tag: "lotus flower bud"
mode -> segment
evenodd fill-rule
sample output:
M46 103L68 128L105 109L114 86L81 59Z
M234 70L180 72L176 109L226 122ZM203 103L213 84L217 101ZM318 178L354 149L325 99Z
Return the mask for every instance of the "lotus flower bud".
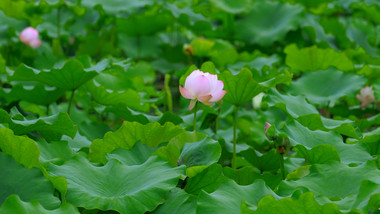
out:
M193 109L193 108L198 100L206 105L214 105L210 102L216 102L223 98L226 93L223 89L224 85L223 81L217 79L217 75L213 75L209 73L205 73L199 70L195 70L186 78L184 87L179 86L180 94L187 99L191 99L189 107L189 110Z
M271 124L267 122L265 122L265 124L264 131L267 138L272 141L273 140L274 140L275 135L275 131Z
M20 34L20 40L27 45L29 45L36 48L37 46L38 48L41 44L41 40L39 40L39 32L35 29L31 27L26 27Z
M374 93L372 89L372 86L368 86L361 89L360 90L360 94L357 94L356 97L361 103L360 107L365 108L363 107L367 107L370 103L375 102Z
M192 46L189 44L184 44L183 49L184 53L191 56L194 54L194 50Z

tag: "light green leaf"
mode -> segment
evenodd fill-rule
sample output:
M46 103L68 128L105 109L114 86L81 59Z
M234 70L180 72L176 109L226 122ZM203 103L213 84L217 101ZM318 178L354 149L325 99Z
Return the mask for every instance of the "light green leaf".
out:
M122 0L115 0L107 2L103 2L102 0L81 0L81 4L86 7L92 8L98 5L102 7L105 12L106 10L106 12L114 15L122 11L125 11L131 13L135 12L149 3L149 1L132 0L127 2L126 2Z
M191 43L191 47L193 48L194 52L194 56L203 57L209 56L215 44L215 41L210 40L203 38L195 38L197 39L193 39Z
M50 70L45 70L41 71L30 67L26 65L20 65L8 78L8 80L13 81L37 81L48 85L67 90L74 90L78 88L89 80L96 76L100 72L105 69L108 64L108 60L104 60L93 66L89 68L84 68L84 65L79 61L75 59L69 59L62 65L58 64Z
M143 213L154 210L158 205L164 203L163 199L167 197L168 192L175 187L179 178L184 172L184 167L173 168L166 162L162 161L157 157L151 157L144 164L133 166L127 166L114 159L110 160L105 166L99 167L94 166L86 159L80 156L76 156L61 166L52 166L48 168L53 173L66 178L68 183L67 200L76 206L82 207L89 209L113 210L122 213Z
M122 91L114 91L107 88L97 82L95 81L97 80L93 80L88 82L85 86L85 87L91 94L93 99L97 102L103 105L117 105L121 103L126 105L132 109L141 111L146 112L149 110L149 105L146 103L141 103L141 98L140 96L135 90L129 89Z
M321 145L314 146L311 150L307 150L305 147L301 146L296 146L295 149L297 151L303 156L308 163L313 164L318 163L322 164L327 162L330 161L336 161L340 162L340 158L339 154L337 150L334 146L327 144L319 144Z
M111 154L107 154L106 156L108 160L115 159L126 165L130 166L135 165L139 165L144 163L157 149L148 146L143 144L142 145L140 141L136 142L131 150L119 149L114 150Z
M287 214L291 213L304 214L340 214L339 208L334 204L330 203L321 205L316 201L312 192L308 192L303 194L296 200L289 198L285 198L277 200L272 196L267 196L261 199L258 204L257 210L253 211L253 210L246 212L242 212L242 214Z
M275 90L271 90L269 93L269 97L268 104L278 108L289 114L293 118L294 118L303 125L307 127L312 130L326 130L324 131L332 130L336 131L340 133L348 136L357 138L356 128L353 125L353 121L349 120L335 120L328 118L322 117L314 106L308 103L303 96L296 96L281 94Z
M130 149L134 146L136 142L140 140L142 144L144 144L154 148L163 143L168 142L174 137L185 131L179 126L177 126L169 122L164 125L160 125L158 122L150 123L143 125L139 123L135 122L130 122L126 121L117 131L113 132L109 132L105 134L103 140L98 139L94 140L90 147L89 156L90 161L106 163L105 154L110 153L114 150L118 148L126 149Z
M364 180L378 181L380 178L380 174L374 163L369 161L358 166L352 167L334 161L323 164L315 164L310 167L310 173L298 180L286 181L280 184L278 191L280 195L288 195L301 188L305 188L315 193L316 196L337 197L343 199L352 195L358 194L361 182Z
M0 148L2 152L11 156L20 164L21 164L26 168L30 168L34 167L39 168L41 165L39 160L40 156L40 151L38 146L36 142L29 138L21 136L14 135L12 130L5 128L0 128Z
M26 202L22 201L18 195L10 195L4 202L0 207L0 214L22 213L35 214L68 214L66 213L75 214L79 214L77 208L70 204L66 203L63 204L58 208L54 210L48 210L43 207L39 202L34 200L30 202Z
M53 195L54 190L53 186L49 181L45 179L42 173L39 169L31 168L33 169L26 169L14 161L11 156L5 154L0 151L0 190L1 188L0 197L0 205L4 202L7 197L13 194L17 194L24 201L28 201L37 200L41 203L44 208L49 209L54 209L58 208L61 202L58 198Z
M187 194L183 189L177 188L175 188L170 191L167 199L164 204L160 206L155 210L151 213L158 214L178 213L195 214L196 214L196 197L190 194Z
M236 14L248 11L251 7L252 5L252 1L248 0L238 0L234 1L222 0L211 0L211 2L213 5L215 7L222 10L223 11L228 12L226 13Z
M59 140L63 134L73 138L77 132L77 128L73 122L70 118L67 113L59 112L61 113L45 117L41 117L37 119L29 120L25 118L20 114L16 114L12 117L4 110L0 109L0 123L7 123L10 129L14 131L16 135L20 135L27 134L33 131L37 131L49 141L54 140Z
M49 143L48 143L42 139L38 141L38 146L41 153L41 162L47 162L55 164L62 164L66 161L70 159L71 159L74 154L74 152L70 147L66 141L57 141Z
M197 195L203 190L210 193L211 192L215 191L221 183L228 179L224 176L223 175L223 171L221 165L215 163L209 166L201 172L199 173L195 176L187 179L187 183L185 187L185 191L190 194Z
M232 75L230 71L225 71L220 74L220 78L224 83L224 88L227 92L223 99L227 102L236 105L242 105L246 103L251 100L251 99L262 91L262 88L253 78L251 71L245 68L244 68L236 75Z
M29 85L24 83L13 85L13 88L0 88L0 97L4 97L8 103L12 103L12 102L21 100L40 105L48 105L54 102L64 95L64 90L53 87L48 87L40 83Z
M353 97L359 89L363 87L367 80L364 77L348 73L344 73L332 68L329 69L313 72L306 73L300 78L293 82L290 86L290 93L297 95L303 95L307 97L308 101L314 104L318 104L322 106L333 106L341 97L345 96L349 96Z
M248 148L250 149L240 152L239 154L253 166L263 171L271 171L276 170L280 168L280 160L281 156L275 152L277 151L273 149L263 154L259 152L252 148Z
M262 46L267 46L271 45L274 41L281 41L286 35L289 31L294 30L298 28L299 24L302 20L303 7L299 5L292 5L288 3L275 2L261 1L257 1L254 5L252 11L246 16L242 19L236 22L236 32L239 37L244 41L250 44L258 44Z
M342 71L350 71L354 69L353 64L349 58L343 53L338 52L333 49L321 49L315 46L299 49L295 44L291 44L284 49L286 56L286 64L290 67L296 72L299 71L304 72L308 71L325 70L330 67L334 67Z
M178 164L179 165L186 165L186 167L209 165L210 165L217 162L219 159L221 155L221 148L218 142L210 138L206 138L197 142L187 143L183 145L182 151L179 157Z
M341 161L344 163L362 163L372 159L372 158L368 152L366 147L363 143L349 144L345 144L342 139L340 135L332 131L328 132L318 130L312 131L307 128L303 126L297 121L292 121L287 123L283 130L287 135L289 139L292 146L302 146L309 150L318 145L324 144L328 144L336 148L339 153ZM320 148L313 151L316 152L320 152Z
M220 185L218 189L212 193L201 192L198 197L197 212L202 213L240 213L242 201L244 200L253 205L257 205L257 204L261 198L267 195L272 195L276 198L279 198L273 191L266 187L264 181L258 180L251 185L243 186L237 185L233 180L228 180Z
M167 146L160 147L154 154L162 158L162 159L167 161L174 167L178 165L179 158L181 154L182 149L186 143L198 142L207 137L208 136L199 132L184 132L180 134L179 134L171 139L167 145Z

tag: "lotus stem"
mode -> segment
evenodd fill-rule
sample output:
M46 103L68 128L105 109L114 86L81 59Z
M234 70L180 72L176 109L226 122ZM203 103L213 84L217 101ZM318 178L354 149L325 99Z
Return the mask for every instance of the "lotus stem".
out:
M68 107L67 112L70 116L70 114L71 108L74 96L75 90L76 89L73 89L71 95Z
M279 139L280 138L276 137L273 142L274 142L276 148L280 156L281 156L280 161L280 167L283 181L284 180L285 180L286 177L285 176L284 159L283 155L280 149L281 143L280 145Z
M171 76L170 74L165 74L165 78L164 83L166 98L167 110L170 112L172 112L173 107L172 100L172 96L169 84Z
M233 126L233 151L232 164L232 168L235 169L236 169L236 151L237 135L237 124L238 110L238 106L235 106L234 109Z
M198 107L198 106L197 102L194 107L194 114L193 127L193 131L196 132L196 128L197 116L196 115Z

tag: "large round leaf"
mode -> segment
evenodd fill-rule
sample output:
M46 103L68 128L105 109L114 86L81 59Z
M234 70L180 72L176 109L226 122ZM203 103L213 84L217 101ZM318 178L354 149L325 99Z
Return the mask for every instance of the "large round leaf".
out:
M110 160L104 167L97 167L91 164L88 160L81 156L76 156L61 166L50 165L49 170L55 174L66 178L68 183L67 200L73 204L88 209L114 210L123 213L143 213L147 211L151 211L158 205L164 202L163 199L167 197L168 192L175 187L184 171L183 167L172 168L168 163L161 160L157 157L151 157L144 164L132 166L127 166L114 159Z
M68 214L66 213L75 214L79 214L78 210L73 205L69 204L66 203L61 205L58 209L50 210L45 209L41 204L37 201L26 202L22 201L18 195L10 195L0 207L0 214L9 214L16 213L23 214L21 213L36 214Z
M344 96L354 96L357 92L367 81L364 77L348 73L344 73L339 71L335 69L328 69L319 71L306 73L300 78L292 83L290 87L290 92L296 95L304 95L310 102L314 104L318 104L324 106L328 104L332 107L337 100Z
M273 196L267 196L260 200L256 211L246 210L245 213L242 209L242 214L287 214L291 213L318 214L323 214L327 213L332 214L337 214L341 213L338 208L335 204L327 204L321 205L315 200L312 192L308 192L300 196L296 201L291 198L286 198L279 200L274 199Z
M310 173L301 179L292 181L286 181L280 184L279 190L278 192L283 195L288 195L301 188L306 188L309 190L314 192L317 196L321 195L329 197L339 197L342 199L350 196L359 192L361 182L365 180L379 181L380 177L380 171L378 170L373 162L368 162L356 167L351 167L334 161L324 164L315 164L310 167Z
M328 132L317 130L313 131L303 126L299 123L295 121L292 121L287 123L283 130L287 135L289 139L292 146L299 147L303 147L309 150L318 145L328 144L336 148L339 153L342 163L362 163L372 159L370 155L367 150L366 146L361 143L351 144L347 144L343 142L342 137L338 134L334 132ZM326 150L320 148L310 152L315 152L314 156L319 156L314 158L319 160L321 155L316 154ZM338 160L337 155L332 155L336 157L330 157L331 159ZM298 147L306 156L307 152ZM329 152L332 152L331 148Z
M163 205L160 206L152 213L157 214L180 213L193 214L197 213L196 212L196 197L190 194L187 194L183 189L177 188L175 188L169 192L168 198Z
M231 180L229 180L224 183L220 185L218 189L214 192L210 194L203 192L199 194L197 206L197 212L202 213L240 213L241 207L243 200L247 202L252 205L257 205L258 201L263 197L267 195L272 195L276 198L279 198L272 190L265 185L264 181L258 180L252 184L247 186L241 186L237 184Z
M53 195L54 190L53 186L49 181L45 179L41 171L34 168L30 169L26 169L14 161L11 156L5 154L1 152L0 153L0 204L4 202L7 197L13 194L17 194L24 201L28 201L37 200L47 209L54 209L59 207L60 201L58 198Z
M274 42L283 39L287 33L291 30L295 30L298 26L302 19L302 15L303 7L299 5L291 5L287 3L284 4L280 2L263 1L259 1L254 4L253 9L248 15L241 20L236 23L236 30L239 37L250 44L254 43L259 44L263 46L269 46Z

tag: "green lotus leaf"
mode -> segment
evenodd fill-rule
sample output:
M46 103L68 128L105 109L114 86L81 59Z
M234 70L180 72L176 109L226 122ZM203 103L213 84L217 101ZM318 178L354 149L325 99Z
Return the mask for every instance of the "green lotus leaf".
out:
M255 167L262 171L269 171L278 170L280 167L280 160L281 156L273 149L263 154L259 152L252 148L248 148L250 149L243 151L239 153L241 156Z
M356 129L353 125L353 121L347 119L345 120L336 120L328 118L322 117L314 106L310 104L306 101L304 97L300 96L296 96L281 94L275 90L271 90L269 93L269 97L268 104L275 107L287 112L290 116L294 118L303 125L307 127L312 130L323 130L327 131L329 130L333 130L345 135L352 137L357 137Z
M228 65L228 68L233 71L235 72L239 72L243 67L246 67L250 69L255 69L260 71L262 70L264 66L268 66L272 68L274 64L279 63L280 59L278 55L273 55L269 57L265 57L261 56L257 57L251 61L241 62L237 62L231 65Z
M301 214L302 213L306 214L309 213L323 214L327 213L332 214L340 214L338 206L332 203L325 204L321 205L316 201L312 192L308 192L301 195L298 199L286 198L281 199L277 200L272 196L270 195L263 198L259 201L258 205L256 210L242 210L242 214L269 214L276 213L280 214L297 213Z
M368 147L369 151L371 155L380 155L379 141L380 139L380 128L377 128L369 132L363 134L363 137L359 141L365 143Z
M144 164L132 166L127 166L112 158L105 166L97 167L91 164L88 160L81 156L76 156L61 166L51 165L48 170L59 176L66 177L68 184L68 189L66 197L68 201L76 206L82 207L89 209L113 210L122 213L143 213L154 210L158 205L163 203L169 191L175 187L178 182L179 177L183 175L184 171L183 167L172 168L168 163L161 160L157 157L151 157Z
M167 4L166 3L165 8L172 13L174 17L178 19L179 21L185 25L192 26L195 28L199 26L202 30L204 28L208 29L211 28L211 24L209 19L206 18L206 17L199 13L194 12L190 7L179 7L174 4Z
M131 13L135 12L147 5L149 4L149 1L144 1L134 0L126 2L122 0L114 0L106 3L101 0L83 0L80 4L86 7L92 8L98 5L102 7L104 11L105 11L110 14L114 15L122 11L127 11L125 12Z
M262 92L262 88L253 78L252 72L244 67L237 75L233 75L230 71L225 71L219 75L220 79L224 82L224 88L227 92L223 99L225 101L235 105L242 105L250 101L253 97Z
M184 189L187 193L194 195L197 195L203 190L210 193L211 192L215 191L221 183L225 181L227 179L223 174L223 170L221 166L221 165L214 163L206 168L202 171L193 177L187 179L187 181L186 185Z
M172 138L167 145L159 148L154 154L162 158L162 159L167 161L174 167L178 165L178 161L180 157L182 148L183 148L186 143L198 142L206 138L208 136L204 134L199 132L183 132Z
M369 37L375 37L377 34L378 29L371 23L364 19L358 18L353 18L349 19L346 19L347 31L347 36L349 39L357 44L357 46L361 46L365 51L373 57L380 57L378 48L372 46L368 41Z
M55 67L50 70L38 70L23 64L18 67L8 78L9 81L35 81L59 88L67 90L74 90L78 88L89 80L96 76L99 72L103 71L108 64L108 60L102 60L97 64L89 68L85 68L83 64L77 59L69 59L62 65L57 64Z
M151 213L158 214L177 213L196 214L196 197L190 194L187 194L183 189L177 188L175 188L170 191L167 199L164 204L160 206L155 210Z
M252 205L257 205L257 204L261 198L268 195L272 195L276 198L279 198L272 190L268 188L262 180L258 180L252 184L245 186L241 186L232 181L233 180L228 180L221 184L217 190L211 193L207 193L203 191L199 194L198 198L197 207L197 212L202 213L240 213L242 201L244 200Z
M353 62L343 53L338 52L333 49L321 49L315 46L299 49L295 44L291 44L284 49L286 56L286 64L290 67L296 72L299 71L304 72L308 71L325 70L330 67L334 67L342 71L350 71L354 69Z
M138 58L159 57L161 53L161 51L160 47L163 43L157 35L144 36L146 35L140 36L135 36L135 37L124 35L126 34L119 33L118 36L119 42L122 49L128 56L136 58Z
M43 19L43 23L39 24L36 29L40 32L45 32L52 38L58 38L58 30L57 25L64 26L68 21L74 19L74 14L69 8L63 7L58 8L53 8L50 12L43 14L42 19ZM63 27L62 26L59 30L59 34L62 35L69 35L69 32ZM57 16L59 12L60 18L61 19L57 19ZM62 53L63 55L62 50L58 50ZM54 51L54 46L53 48L53 53ZM58 48L61 49L61 47Z
M215 39L215 44L212 48L211 53L210 51L209 55L211 58L212 62L213 62L220 67L223 67L228 64L232 64L235 63L238 57L238 53L235 47L229 42L225 40L223 40L217 39L216 41ZM195 48L194 51L195 53Z
M213 0L209 1L213 4L213 6L224 11L228 13L235 14L246 12L250 9L252 5L252 1L248 0L239 0L235 1L221 0Z
M326 47L331 47L336 48L335 38L332 34L327 34L321 24L321 16L317 16L313 14L307 14L301 25L302 30L306 32L310 39L311 40L312 40L314 44L322 44L328 46Z
M362 163L372 159L372 158L368 152L366 147L363 143L349 144L345 144L342 139L340 135L336 133L331 131L327 132L319 130L313 131L303 126L298 122L293 120L293 121L287 123L283 130L287 135L289 139L292 146L302 146L309 150L318 145L328 144L336 148L339 154L340 158L343 163ZM317 149L313 151L316 152L321 149ZM337 159L336 155L332 155L336 157Z
M118 149L114 150L111 154L107 154L106 156L108 160L115 159L126 165L130 166L135 165L139 165L144 163L157 149L158 148L153 148L143 144L142 145L140 141L136 143L132 146L134 147L129 150L123 149Z
M127 121L140 123L144 125L150 122L158 122L163 125L167 122L170 122L176 125L183 123L183 119L177 114L175 114L171 112L164 112L161 116L157 116L146 114L142 112L135 111L129 108L124 104L121 103L121 104L109 106L106 107L105 112L111 112L115 114L118 117L122 118Z
M289 31L297 29L299 25L303 18L303 7L299 5L292 5L288 3L259 1L254 4L252 11L246 16L242 19L236 22L236 32L238 36L244 41L250 44L258 44L262 46L268 46L272 44L276 41L281 41L286 35Z
M264 180L266 185L272 189L273 190L277 187L282 180L282 177L280 173L275 174L271 172L260 172L256 169L251 166L246 166L248 167L244 167L237 169L233 169L228 167L224 167L223 170L223 174L227 177L233 179L237 184L242 185L249 185L253 183L255 181L259 179Z
M48 105L56 101L63 96L64 92L63 90L45 86L42 84L38 83L29 86L25 84L17 84L10 88L0 88L0 97L4 97L8 103L10 103L21 100L40 105Z
M335 69L326 69L328 70L305 73L302 77L295 81L293 81L290 87L290 93L298 95L304 95L311 103L316 104L323 106L327 105L332 106L343 96L355 96L358 90L363 87L367 80L364 77L338 71Z
M70 147L66 141L57 141L49 143L48 143L42 139L38 141L38 146L41 153L41 162L48 162L56 164L62 164L66 161L70 159L71 159L74 154L74 152Z
M367 162L355 167L350 167L344 164L343 164L334 161L323 164L316 164L311 166L309 174L297 180L285 181L280 184L278 191L279 195L288 195L299 189L305 188L315 193L318 202L322 202L325 203L330 201L328 198L332 199L337 198L336 202L341 209L351 209L356 207L348 208L346 203L350 204L355 201L355 197L363 187L361 185L364 180L368 180L374 182L378 181L380 177L379 171L373 162ZM369 197L369 195L365 195L364 197Z
M374 95L376 100L379 101L380 99L380 79L379 79L375 81L373 87Z
M20 165L10 156L0 152L0 175L2 179L0 181L0 205L5 201L7 197L13 194L17 194L23 201L28 201L37 200L46 209L54 209L58 208L61 202L58 198L53 195L54 191L53 185L49 181L45 179L42 173L39 169L31 168L33 169L26 169L21 165Z
M280 94L277 90L271 90L269 93L269 98L268 103L270 106L274 106L288 113L291 117L296 118L300 116L312 114L318 114L318 112L316 108L312 105L308 103L307 102L304 97L300 96L293 96L284 94Z
M27 134L33 131L37 131L49 141L54 140L59 140L63 134L72 137L74 137L77 131L77 127L75 126L73 122L70 118L67 113L60 112L60 113L45 117L39 117L38 119L28 120L21 115L17 113L11 116L4 110L0 109L0 123L7 123L10 129L12 129L16 135L20 135Z
M141 111L146 112L149 110L149 105L146 103L141 103L141 98L139 94L135 90L129 89L122 91L115 91L108 89L94 80L88 82L85 86L85 87L91 94L93 99L97 102L103 105L117 105L121 103L126 105L132 109Z
M378 210L380 203L380 186L379 182L375 182L367 180L365 180L360 184L360 188L356 198L355 201L350 201L351 203L344 204L349 208L347 209L352 209L356 208L361 210L364 214L365 213L375 212L375 210Z
M209 56L215 44L215 41L210 40L203 38L196 38L191 41L191 47L193 48L194 52L194 56L205 57Z
M340 157L338 152L336 148L334 146L327 144L322 144L315 146L309 150L302 146L296 146L295 149L300 153L302 157L304 157L307 162L311 164L319 163L321 164L325 163L329 161L340 161Z
M64 214L68 213L73 214L79 214L78 210L73 205L66 203L62 204L60 207L54 210L48 210L43 207L39 202L34 200L30 202L26 202L22 201L18 195L10 195L4 202L0 207L0 214L20 213L37 214Z
M29 138L21 136L14 135L12 130L5 128L0 128L0 148L2 152L11 156L18 162L16 163L22 164L26 168L30 168L34 167L38 168L41 166L39 161L40 155L40 151L38 146L36 142Z
M25 12L26 8L30 7L32 3L20 1L21 2L16 2L9 0L5 0L0 3L0 8L1 24L5 25L9 25L9 27L13 27L21 31L25 26L26 28L26 22L20 20L28 19L29 17Z
M221 148L218 142L210 138L206 138L197 142L185 143L182 149L180 156L179 155L178 165L186 165L186 167L199 166L210 165L217 162L219 159L221 155Z
M160 126L159 122L149 123L145 125L135 122L130 122L126 121L117 131L113 132L109 132L105 134L103 140L97 139L93 141L90 147L89 156L90 161L106 163L105 154L110 153L114 150L118 148L126 149L130 149L134 146L136 142L140 140L142 144L144 144L154 148L162 143L169 142L171 139L179 134L185 132L182 128L171 123L170 122Z
M124 18L120 18L116 19L116 30L131 37L136 37L144 35L153 35L158 32L165 30L167 26L172 24L173 20L169 12L151 13L149 10L145 13L140 14L138 13L134 14L126 19Z

